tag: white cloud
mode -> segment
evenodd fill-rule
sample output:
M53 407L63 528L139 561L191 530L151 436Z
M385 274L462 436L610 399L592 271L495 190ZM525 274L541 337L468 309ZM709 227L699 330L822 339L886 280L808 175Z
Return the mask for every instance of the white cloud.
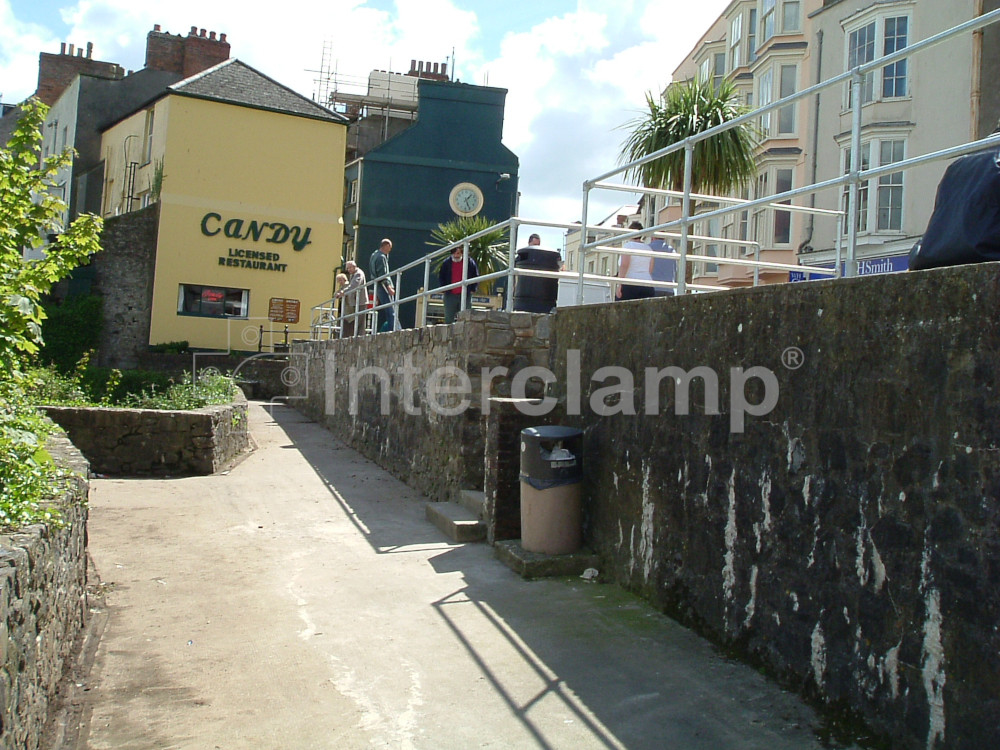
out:
M20 101L35 88L39 51L58 52L60 41L94 45L94 56L135 70L143 66L146 34L158 23L167 32L186 35L192 25L226 34L234 56L309 97L315 93L326 42L330 45L326 63L339 79L363 86L371 69L409 70L410 59L442 63L454 53L462 81L507 88L504 141L521 160L521 213L536 218L570 222L580 219L581 183L613 168L625 133L619 128L641 109L645 90L658 91L670 80L670 74L727 5L729 0L704 0L698 3L657 0L579 1L574 10L545 18L545 5L534 0L509 0L503 13L492 15L491 28L484 28L475 12L459 0L397 0L391 13L370 6L363 0L312 0L290 4L273 13L250 12L245 2L178 0L154 7L129 0L79 0L64 9L62 16L70 28L64 39L49 29L17 20L8 0L0 0L0 91L5 101ZM633 198L623 193L596 196L593 214L605 213ZM524 18L540 19L528 29L514 30ZM510 18L505 28L497 26L497 18ZM500 50L493 60L485 50Z
M22 22L15 18L9 2L5 0L0 0L0 101L7 103L15 103L21 101L34 91L37 80L39 51L54 47L58 50L58 41L49 31L40 25Z

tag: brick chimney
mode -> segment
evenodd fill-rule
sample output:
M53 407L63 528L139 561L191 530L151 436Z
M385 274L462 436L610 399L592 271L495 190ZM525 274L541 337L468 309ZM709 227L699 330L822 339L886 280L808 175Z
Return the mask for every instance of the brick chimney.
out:
M448 81L447 68L447 63L434 63L421 61L411 60L411 66L410 71L404 75L421 78L444 81Z
M159 23L147 34L147 42L145 66L150 69L175 72L187 78L230 58L230 46L224 33L217 35L215 31L208 32L193 25L186 37L162 32Z
M85 54L83 46L76 50L74 43L67 45L64 41L61 45L60 53L56 54L41 52L39 58L38 81L35 96L48 105L52 105L78 74L84 74L107 79L121 79L125 73L122 67L114 63L92 60L93 44L88 41Z

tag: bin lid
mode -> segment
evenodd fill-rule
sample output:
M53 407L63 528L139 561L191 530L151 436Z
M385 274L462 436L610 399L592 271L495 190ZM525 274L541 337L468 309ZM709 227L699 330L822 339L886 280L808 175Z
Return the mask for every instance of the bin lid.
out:
M522 437L546 440L563 440L573 438L582 434L582 430L577 428L562 426L541 426L525 428L521 431Z
M518 249L516 253L515 266L541 266L543 271L547 268L553 268L558 271L562 261L562 257L559 250L550 249L537 246L529 246Z

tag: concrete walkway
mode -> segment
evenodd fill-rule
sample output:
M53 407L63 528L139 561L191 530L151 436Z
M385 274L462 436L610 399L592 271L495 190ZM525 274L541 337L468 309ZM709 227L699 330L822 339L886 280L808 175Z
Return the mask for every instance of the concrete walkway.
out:
M260 448L226 475L166 480L94 480L91 504L90 552L102 581L105 603L94 619L100 636L89 675L78 679L79 748L568 748L760 748L768 750L818 748L816 715L799 701L746 667L720 657L708 644L616 587L572 579L526 582L495 560L487 544L452 545L425 519L422 497L291 409L278 407L271 416L258 404L251 404L251 429Z

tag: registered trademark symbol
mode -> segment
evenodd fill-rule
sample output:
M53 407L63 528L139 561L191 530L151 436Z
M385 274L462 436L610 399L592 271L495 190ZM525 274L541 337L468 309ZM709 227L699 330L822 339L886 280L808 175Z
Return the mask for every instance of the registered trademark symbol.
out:
M782 353L781 360L785 368L791 370L798 370L804 363L804 353L800 348L793 346L785 349Z

